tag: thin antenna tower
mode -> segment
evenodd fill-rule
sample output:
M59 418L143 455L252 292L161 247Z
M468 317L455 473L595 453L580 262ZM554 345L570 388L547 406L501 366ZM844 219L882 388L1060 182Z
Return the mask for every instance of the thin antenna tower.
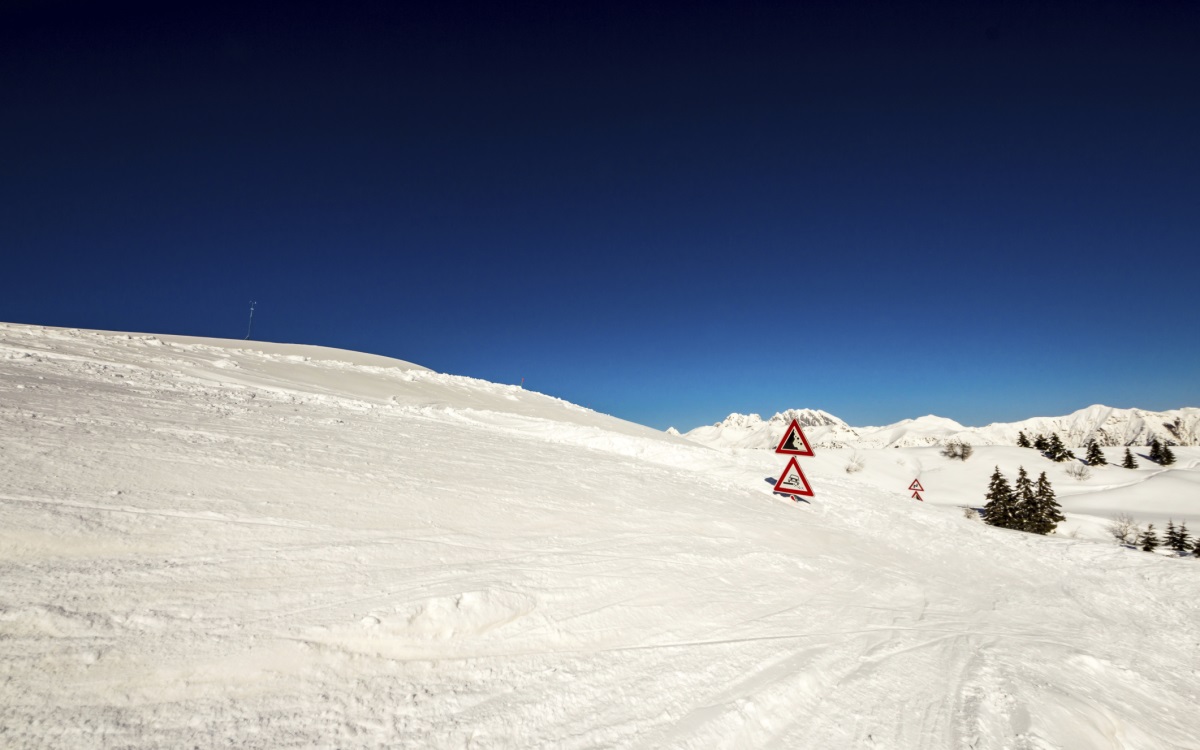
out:
M255 301L250 301L250 305L249 320L247 333L244 340L248 340L250 337L252 327L254 310L256 303Z

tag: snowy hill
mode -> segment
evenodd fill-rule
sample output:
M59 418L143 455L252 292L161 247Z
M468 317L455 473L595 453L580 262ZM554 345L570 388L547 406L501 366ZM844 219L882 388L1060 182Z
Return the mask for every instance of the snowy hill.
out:
M952 420L931 415L882 427L852 427L836 417L820 410L787 410L765 421L757 415L732 414L720 423L696 428L683 434L690 439L713 447L774 448L778 440L780 421L785 427L796 415L820 415L820 421L800 421L811 443L831 448L848 447L866 448L915 447L943 444L950 439L964 440L974 445L1015 445L1020 431L1031 437L1056 433L1068 446L1082 446L1093 439L1102 446L1143 446L1156 439L1171 445L1200 445L1200 408L1189 407L1163 412L1154 412L1138 409L1123 409L1094 405L1062 417L1037 417L1013 423L995 423L979 428L966 427Z
M432 372L408 363L312 347L65 330L0 324L0 736L5 747L443 747L1194 748L1200 701L1200 562L1126 550L1111 543L1005 532L966 518L956 504L981 492L972 473L1027 459L1024 449L997 446L984 462L949 465L931 448L877 450L857 475L844 472L848 450L826 450L802 461L818 496L799 505L770 493L780 462L770 452L717 450L518 388ZM1113 493L1168 481L1186 492L1200 453L1183 447L1179 471L1105 475ZM917 504L898 491L919 472L931 501ZM845 429L836 419L813 413L831 433Z

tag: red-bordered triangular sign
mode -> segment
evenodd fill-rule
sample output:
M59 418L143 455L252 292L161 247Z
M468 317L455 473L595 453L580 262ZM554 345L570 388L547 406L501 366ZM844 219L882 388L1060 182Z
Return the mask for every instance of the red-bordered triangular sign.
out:
M925 491L918 479L914 479L913 483L910 485L909 490L918 491Z
M807 456L813 456L814 454L797 420L793 419L787 431L781 440L775 451L778 454L783 454Z
M805 476L801 470L795 457L792 457L776 483L774 488L775 492L787 494L813 497L814 494Z
M912 498L916 499L923 502L923 499L917 491L913 491Z

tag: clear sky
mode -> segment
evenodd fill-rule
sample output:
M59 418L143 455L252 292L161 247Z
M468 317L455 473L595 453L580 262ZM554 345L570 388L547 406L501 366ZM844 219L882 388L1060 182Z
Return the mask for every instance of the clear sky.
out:
M1161 409L1200 404L1200 4L1193 2L625 2L93 3L11 0L0 7L0 321L241 338L255 299L254 338L349 348L394 356L439 370L528 387L650 426L688 429L738 413L819 407L861 426L934 413L971 425L1066 413L1093 403Z

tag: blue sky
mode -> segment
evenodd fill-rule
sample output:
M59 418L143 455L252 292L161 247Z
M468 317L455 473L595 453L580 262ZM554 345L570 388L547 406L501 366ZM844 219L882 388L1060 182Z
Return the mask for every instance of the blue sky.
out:
M26 0L0 9L3 170L0 174L1 321L241 338L250 299L257 300L254 338L357 349L407 359L439 370L525 386L651 426L687 429L740 412L819 407L861 426L934 413L972 425L1068 412L1093 403L1158 409L1200 404L1200 340L1196 312L1200 241L1200 9L1193 3L671 3L357 4L89 4Z

